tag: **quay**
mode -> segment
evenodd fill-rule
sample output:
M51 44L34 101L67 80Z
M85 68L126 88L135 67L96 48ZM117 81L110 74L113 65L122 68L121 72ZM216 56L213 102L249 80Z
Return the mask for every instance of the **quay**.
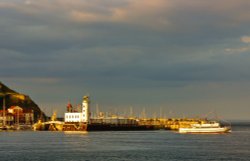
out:
M196 118L144 118L119 116L113 115L109 116L102 113L99 113L96 117L91 117L90 108L90 101L89 96L84 96L83 99L81 109L76 110L69 102L67 106L67 111L65 112L64 121L56 119L56 113L53 114L50 121L44 121L40 120L34 124L34 116L33 111L24 111L21 107L15 106L6 109L5 104L5 100L3 100L3 109L0 113L0 118L2 121L0 124L0 131L5 130L38 130L61 131L101 131L142 130L177 130L180 128L189 128L192 124L196 124L207 121L206 119Z
M146 118L142 119L138 118L115 117L104 117L102 118L90 118L87 127L86 131L134 131L141 130L139 131L148 130L172 130L176 131L180 128L187 128L191 126L193 124L198 124L202 122L206 122L209 120L198 118ZM53 114L51 121L43 122L40 121L33 126L35 130L39 130L60 131L64 131L62 126L66 123L61 121L56 121L55 114ZM71 125L74 126L73 122Z

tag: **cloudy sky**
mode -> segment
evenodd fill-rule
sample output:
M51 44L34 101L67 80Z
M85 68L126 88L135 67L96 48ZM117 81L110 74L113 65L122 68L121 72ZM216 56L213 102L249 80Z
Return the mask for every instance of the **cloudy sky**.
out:
M250 119L250 4L250 0L211 0L207 1L197 0L82 0L0 0L0 81L19 92L29 95L49 116L55 108L61 116L69 99L74 104L80 103L83 95L89 94L91 96L93 111L98 103L100 110L114 112L127 113L131 106L137 114L144 109L149 116L160 111L170 117L192 117L205 115L213 111L222 119Z

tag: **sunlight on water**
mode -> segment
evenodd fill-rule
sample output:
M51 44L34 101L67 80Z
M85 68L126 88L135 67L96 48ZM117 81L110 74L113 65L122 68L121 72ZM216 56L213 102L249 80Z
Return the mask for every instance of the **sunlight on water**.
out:
M243 126L245 127L236 127L232 129L234 130L231 134L217 135L201 135L179 134L174 132L161 130L162 131L118 131L114 132L108 131L104 132L30 132L0 132L0 149L1 161L8 160L66 160L105 160L109 161L116 160L144 161L161 160L188 160L192 161L199 160L249 160L250 153L249 149L250 145L250 127Z

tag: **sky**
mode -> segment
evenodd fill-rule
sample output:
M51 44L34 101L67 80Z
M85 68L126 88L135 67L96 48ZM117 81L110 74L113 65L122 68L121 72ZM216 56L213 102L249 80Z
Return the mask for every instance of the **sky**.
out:
M148 117L164 115L168 117L200 117L215 113L216 117L223 119L234 119L243 120L250 119L250 0L211 0L207 1L199 0L73 0L0 0L0 81L16 91L29 95L49 116L55 109L59 116L63 116L68 100L74 105L81 103L83 95L90 95L92 111L98 106L101 111L111 112L126 115L131 107L138 116L144 109Z

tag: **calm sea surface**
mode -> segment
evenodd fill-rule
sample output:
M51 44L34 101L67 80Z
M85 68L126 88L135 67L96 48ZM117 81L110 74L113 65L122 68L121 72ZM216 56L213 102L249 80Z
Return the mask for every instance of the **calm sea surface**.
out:
M26 160L24 161L33 160L69 161L72 160L86 160L93 161L97 160L114 161L118 160L137 161L179 160L188 160L192 161L209 160L220 160L231 161L250 160L250 125L234 125L232 134L208 135L203 135L179 134L169 131L138 131L106 132L71 133L55 132L0 132L0 161L9 160Z

